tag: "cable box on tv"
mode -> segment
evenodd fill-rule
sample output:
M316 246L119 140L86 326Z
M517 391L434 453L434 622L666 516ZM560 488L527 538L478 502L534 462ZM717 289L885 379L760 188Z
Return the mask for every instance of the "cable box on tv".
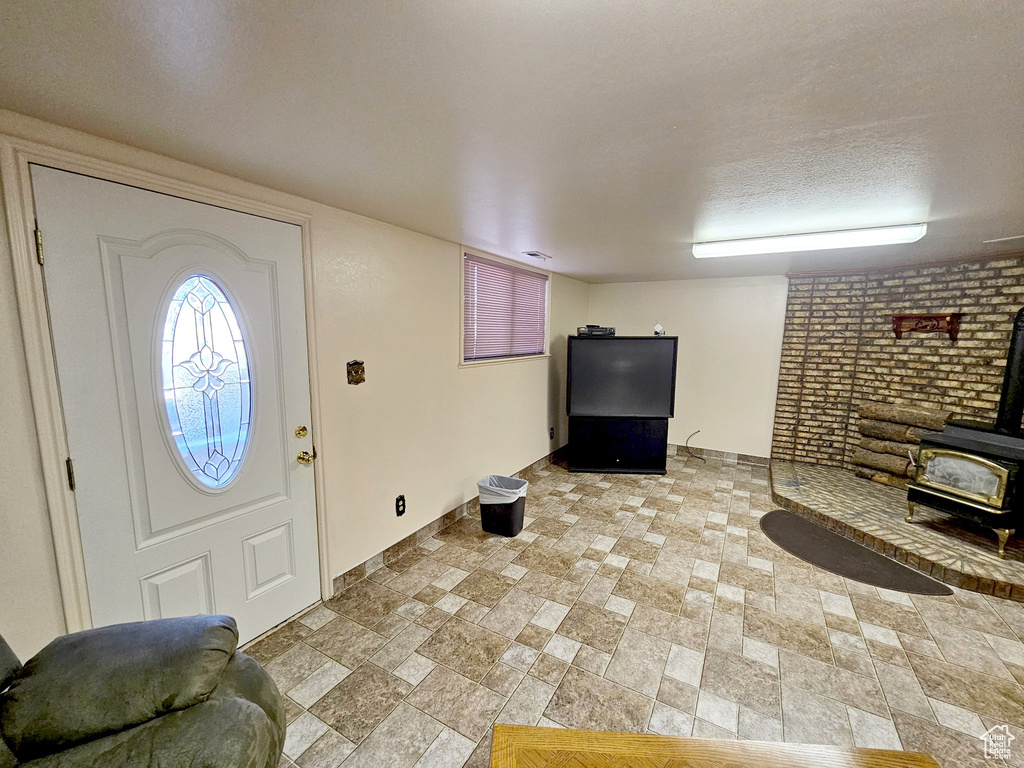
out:
M577 336L596 336L611 337L615 336L615 327L604 327L593 325L584 326L578 327L577 332Z

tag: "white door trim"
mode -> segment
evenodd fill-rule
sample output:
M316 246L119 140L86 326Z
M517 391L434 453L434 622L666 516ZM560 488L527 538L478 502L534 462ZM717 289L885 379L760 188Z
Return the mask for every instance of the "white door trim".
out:
M42 473L53 541L66 631L71 632L92 628L82 543L74 494L69 490L65 462L69 456L42 280L35 249L35 215L29 165L35 163L297 225L302 231L302 255L313 438L320 443L322 413L318 371L314 295L314 272L310 236L311 219L310 215L27 140L0 134L0 175L17 301L42 467ZM327 521L325 515L325 472L314 471L321 592L324 601L333 596L333 581L329 573Z

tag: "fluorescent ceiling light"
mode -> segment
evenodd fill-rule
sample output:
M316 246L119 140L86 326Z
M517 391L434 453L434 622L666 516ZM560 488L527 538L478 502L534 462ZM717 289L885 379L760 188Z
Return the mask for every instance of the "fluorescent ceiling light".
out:
M693 243L693 257L703 258L835 249L909 243L916 242L926 234L927 223L914 224L825 232L786 235L711 242Z

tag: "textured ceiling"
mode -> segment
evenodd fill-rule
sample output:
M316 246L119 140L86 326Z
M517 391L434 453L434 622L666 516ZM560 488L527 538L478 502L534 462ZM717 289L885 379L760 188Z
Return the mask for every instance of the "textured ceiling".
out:
M1024 250L1024 240L984 246L982 240L1024 233L1024 2L994 0L698 0L606 3L535 0L360 2L212 0L79 0L67 3L6 1L0 11L0 106L160 153L429 234L522 260L520 251L539 250L554 256L546 267L591 281L650 280L845 268ZM922 221L929 221L928 235L912 245L776 256L694 261L692 241Z

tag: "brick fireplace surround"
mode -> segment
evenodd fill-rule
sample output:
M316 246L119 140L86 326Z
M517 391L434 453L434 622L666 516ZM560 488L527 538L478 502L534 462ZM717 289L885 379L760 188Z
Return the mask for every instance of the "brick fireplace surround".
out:
M1024 303L1024 255L996 259L938 263L900 269L841 274L790 275L772 452L772 458L851 468L851 456L860 438L857 428L857 406L864 401L927 406L965 417L993 421L1000 396L1005 358L1013 317ZM897 341L892 330L890 314L963 312L958 341L953 343L946 334L908 333Z
M910 523L905 522L906 492L854 476L852 456L860 438L857 409L864 401L928 407L962 417L992 422L997 412L1013 318L1024 302L1024 254L996 259L939 263L899 269L838 274L790 275L771 464L771 492L774 502L954 586L1024 601L1024 548L1019 531L1003 561L996 556L994 533L974 524L927 508ZM954 344L946 334L906 333L898 340L892 331L891 314L941 314L963 312L958 339Z

